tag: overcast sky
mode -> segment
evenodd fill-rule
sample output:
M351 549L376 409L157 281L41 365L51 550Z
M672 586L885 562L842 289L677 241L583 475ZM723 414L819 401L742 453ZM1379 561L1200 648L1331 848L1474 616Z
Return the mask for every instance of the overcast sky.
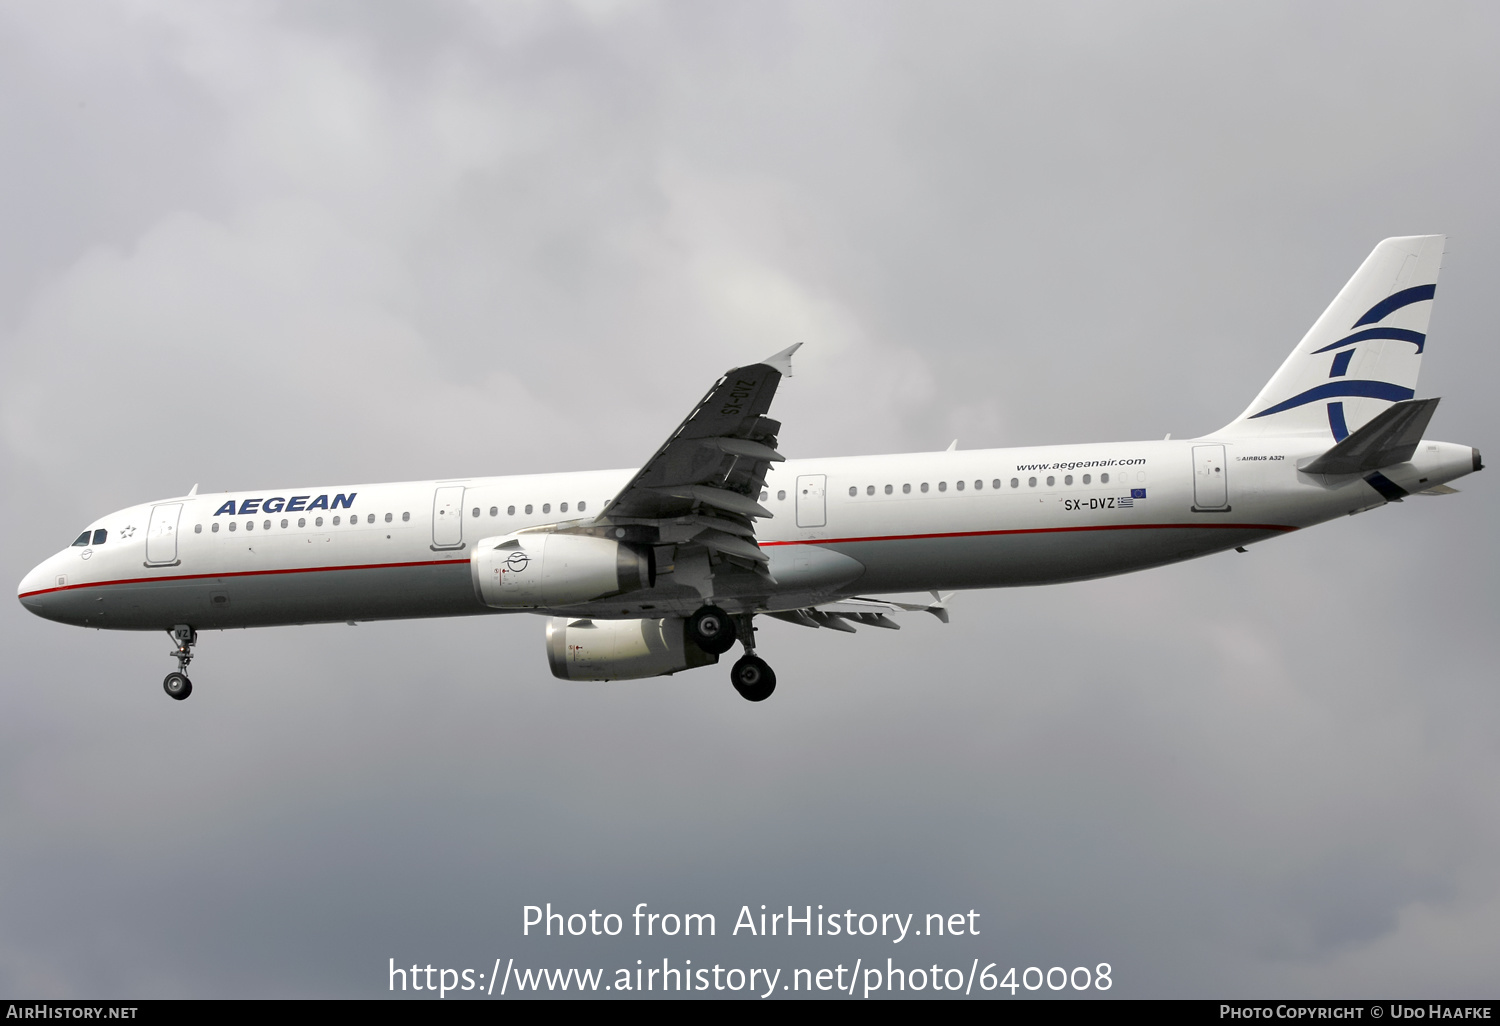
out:
M1381 237L1450 235L1419 394L1445 397L1429 434L1500 454L1494 297L1500 274L1500 7L1477 3L1168 4L821 3L0 3L0 558L12 582L108 510L186 491L628 467L648 456L722 370L804 342L774 407L790 457L1200 435L1236 416ZM166 636L82 631L6 607L0 625L0 994L31 997L380 997L397 964L634 967L636 958L812 970L855 962L1113 967L1116 996L1493 996L1500 927L1500 698L1496 683L1497 552L1493 471L1458 482L1462 495L1405 502L1228 555L1095 583L957 595L950 626L926 617L852 636L770 622L760 639L781 686L762 706L739 700L721 667L643 683L566 684L548 674L541 618L517 616L205 633L186 704L165 698ZM904 913L979 911L980 936L925 943L725 937L742 904ZM523 939L522 906L547 901L564 910L715 912L721 935L710 943Z

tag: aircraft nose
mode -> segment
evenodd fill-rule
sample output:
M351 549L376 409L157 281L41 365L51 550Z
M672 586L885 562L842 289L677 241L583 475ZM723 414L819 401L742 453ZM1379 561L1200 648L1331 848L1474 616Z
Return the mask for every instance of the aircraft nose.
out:
M46 616L47 594L60 586L53 566L54 560L47 560L32 569L22 580L18 588L18 600L27 610L37 615Z

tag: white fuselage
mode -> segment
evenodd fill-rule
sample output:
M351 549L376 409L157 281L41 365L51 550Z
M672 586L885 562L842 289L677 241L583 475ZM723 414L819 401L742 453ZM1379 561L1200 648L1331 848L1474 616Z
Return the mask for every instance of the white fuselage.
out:
M1118 574L1222 551L1382 504L1383 497L1358 475L1324 478L1299 473L1296 464L1328 447L1325 439L1208 439L1057 446L786 461L771 471L761 503L775 515L757 522L756 540L771 559L768 576L715 596L730 611L791 609L855 594L1036 585ZM41 616L67 623L113 629L226 628L500 612L483 603L469 564L478 542L545 525L590 522L632 478L627 470L440 481L270 489L167 499L118 511L90 524L90 541L64 549L35 568L18 588L23 605ZM535 611L617 618L686 615L702 603L701 587L674 587L674 578L704 580L665 560L653 587L590 603ZM1469 446L1423 441L1410 461L1382 471L1408 493L1424 490L1471 472L1477 460Z

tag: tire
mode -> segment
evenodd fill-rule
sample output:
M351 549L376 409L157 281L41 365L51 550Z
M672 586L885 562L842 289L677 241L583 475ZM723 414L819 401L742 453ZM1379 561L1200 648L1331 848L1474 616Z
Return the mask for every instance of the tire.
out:
M730 650L737 640L737 632L734 624L727 613L715 606L703 606L688 618L686 626L688 635L695 644L705 652L716 655L722 654Z
M192 691L191 681L183 674L178 671L167 675L163 682L163 687L167 695L173 699L181 701L189 697Z
M770 697L776 686L776 677L774 672L766 662L758 657L747 655L736 662L731 671L731 680L737 692L747 701L760 702Z

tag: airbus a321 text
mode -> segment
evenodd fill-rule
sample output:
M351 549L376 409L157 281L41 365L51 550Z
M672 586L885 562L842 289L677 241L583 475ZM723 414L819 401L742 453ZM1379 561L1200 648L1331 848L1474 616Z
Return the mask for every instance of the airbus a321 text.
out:
M760 702L775 690L776 675L756 653L754 617L770 616L812 628L898 627L892 616L923 609L946 621L945 594L953 590L1047 584L1125 573L1232 549L1418 494L1444 494L1448 482L1482 468L1478 450L1424 437L1438 400L1414 398L1444 241L1440 235L1388 239L1380 243L1243 413L1217 432L1194 439L791 460L776 451L783 426L768 414L795 347L723 376L639 470L285 488L160 499L103 516L24 577L18 592L24 607L44 618L90 628L169 631L179 665L163 686L177 700L192 692L186 672L201 630L507 612L548 613L545 647L554 675L571 680L621 680L665 675L714 663L737 643L745 648L730 677L742 697ZM897 602L880 594L934 592L933 603Z

